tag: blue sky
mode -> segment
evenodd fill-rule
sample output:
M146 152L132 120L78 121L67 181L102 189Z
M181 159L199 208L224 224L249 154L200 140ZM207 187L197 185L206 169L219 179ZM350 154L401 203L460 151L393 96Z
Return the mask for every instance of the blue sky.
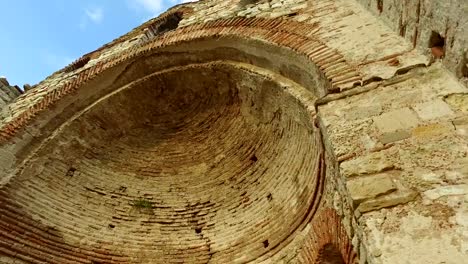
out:
M190 1L178 0L0 0L0 76L6 76L11 85L36 84L52 73L64 67L82 55L94 50L131 30L145 21L159 14L175 4Z

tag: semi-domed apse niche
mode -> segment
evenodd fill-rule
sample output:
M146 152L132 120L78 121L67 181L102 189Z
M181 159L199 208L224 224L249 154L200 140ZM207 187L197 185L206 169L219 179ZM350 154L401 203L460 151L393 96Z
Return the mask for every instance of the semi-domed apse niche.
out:
M304 55L289 49L258 40L231 37L204 38L158 47L142 45L135 53L108 65L99 64L88 66L93 76L68 86L63 94L56 92L48 109L37 113L28 122L29 132L36 136L18 152L18 161L0 190L1 207L0 228L2 259L28 263L354 263L355 257L339 218L332 210L321 210L327 175L326 151L317 123L314 104L318 95L324 94L331 85L320 73L319 68Z

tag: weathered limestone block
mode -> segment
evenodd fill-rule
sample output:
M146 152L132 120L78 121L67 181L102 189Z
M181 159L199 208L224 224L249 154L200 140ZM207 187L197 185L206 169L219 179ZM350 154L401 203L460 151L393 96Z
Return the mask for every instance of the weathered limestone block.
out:
M348 180L347 185L348 190L352 198L356 205L360 203L365 200L375 198L392 192L397 189L395 185L391 176L388 173L378 174L379 175L366 176L358 177L354 179Z
M450 106L441 99L435 99L437 100L429 101L424 103L418 104L414 107L414 109L422 120L430 120L452 115L455 113L451 110Z
M348 178L356 176L373 174L388 170L395 169L397 165L398 161L397 151L395 148L371 153L367 155L359 157L346 161L342 162L340 166L340 170L343 175Z
M450 106L459 111L466 112L464 113L468 112L468 94L451 94L445 98L445 100Z
M458 195L464 195L468 194L468 184L462 184L458 185L442 186L434 189L428 190L423 193L424 196L431 200L436 200L440 198L445 196Z
M408 108L401 109L389 112L387 112L373 119L377 127L382 134L381 139L383 144L389 143L410 137L410 129L416 127L419 122L418 118L412 110Z
M411 131L411 136L414 137L427 137L425 138L440 136L438 135L448 134L452 133L454 129L454 125L450 122L445 122L441 123L438 123L420 126L415 128Z

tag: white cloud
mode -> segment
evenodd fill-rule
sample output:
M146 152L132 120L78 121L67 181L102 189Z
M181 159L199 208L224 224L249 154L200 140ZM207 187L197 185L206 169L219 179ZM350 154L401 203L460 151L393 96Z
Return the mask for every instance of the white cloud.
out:
M193 2L198 1L196 0L131 0L130 4L137 9L143 10L150 14L154 16L159 14L166 9L174 5L182 3Z
M102 8L101 8L97 7L99 8L85 9L85 13L88 18L88 19L97 24L101 23L103 19L104 15Z
M163 8L164 4L165 3L161 0L136 0L135 2L142 8L146 11L153 14L156 14L161 12Z

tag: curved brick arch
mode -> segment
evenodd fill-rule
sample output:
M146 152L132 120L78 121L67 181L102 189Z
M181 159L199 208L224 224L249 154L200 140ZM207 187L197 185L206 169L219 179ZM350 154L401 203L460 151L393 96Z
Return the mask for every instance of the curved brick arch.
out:
M349 65L341 55L314 37L314 27L310 25L286 20L233 18L226 20L220 20L184 27L175 31L169 32L160 37L153 40L147 40L142 44L109 59L99 62L95 65L80 71L75 79L49 92L26 110L16 116L10 121L3 125L0 131L0 141L5 141L12 137L20 128L25 126L29 121L41 111L49 107L66 95L77 91L82 84L89 81L102 72L123 62L155 51L165 47L189 42L197 39L210 38L215 38L219 36L237 36L241 38L247 38L258 39L272 44L291 49L300 54L307 56L312 63L316 64L331 84L330 92L337 92L343 87L350 87L363 82L360 74L353 66Z
M152 40L148 40L140 46L132 49L121 56L117 56L86 69L79 73L76 79L60 88L54 90L9 124L16 124L2 130L3 140L15 135L16 131L30 122L32 118L43 110L51 107L67 95L79 90L82 85L92 80L96 76L108 69L118 65L123 62L134 59L156 52L158 49L182 43L187 43L198 39L235 36L239 36L257 39L283 47L288 48L306 56L321 69L323 74L331 83L331 93L342 86L351 85L361 81L359 73L346 63L340 54L328 48L321 42L308 37L302 37L298 34L307 31L311 28L303 28L301 32L296 30L298 25L288 21L274 21L258 19L234 19L223 21L215 21L202 26L198 25L183 28L177 31L167 33L163 37ZM318 193L312 208L313 213L308 214L305 223L315 218L314 213L320 200L321 193ZM345 257L351 253L348 243L339 245ZM327 234L312 233L315 238L324 240L328 238ZM263 258L268 257L275 253L275 249L273 249L257 258ZM279 30L273 31L263 30L264 26L273 26ZM316 253L312 248L313 259L320 255L320 250ZM327 227L337 224L340 220L336 218ZM317 179L321 182L319 188L323 188L323 179ZM289 236L281 245L288 244ZM300 33L290 33L293 29ZM341 238L344 242L346 233L345 235ZM325 164L321 164L322 170ZM268 246L268 240L264 245ZM319 173L323 175L324 171Z

